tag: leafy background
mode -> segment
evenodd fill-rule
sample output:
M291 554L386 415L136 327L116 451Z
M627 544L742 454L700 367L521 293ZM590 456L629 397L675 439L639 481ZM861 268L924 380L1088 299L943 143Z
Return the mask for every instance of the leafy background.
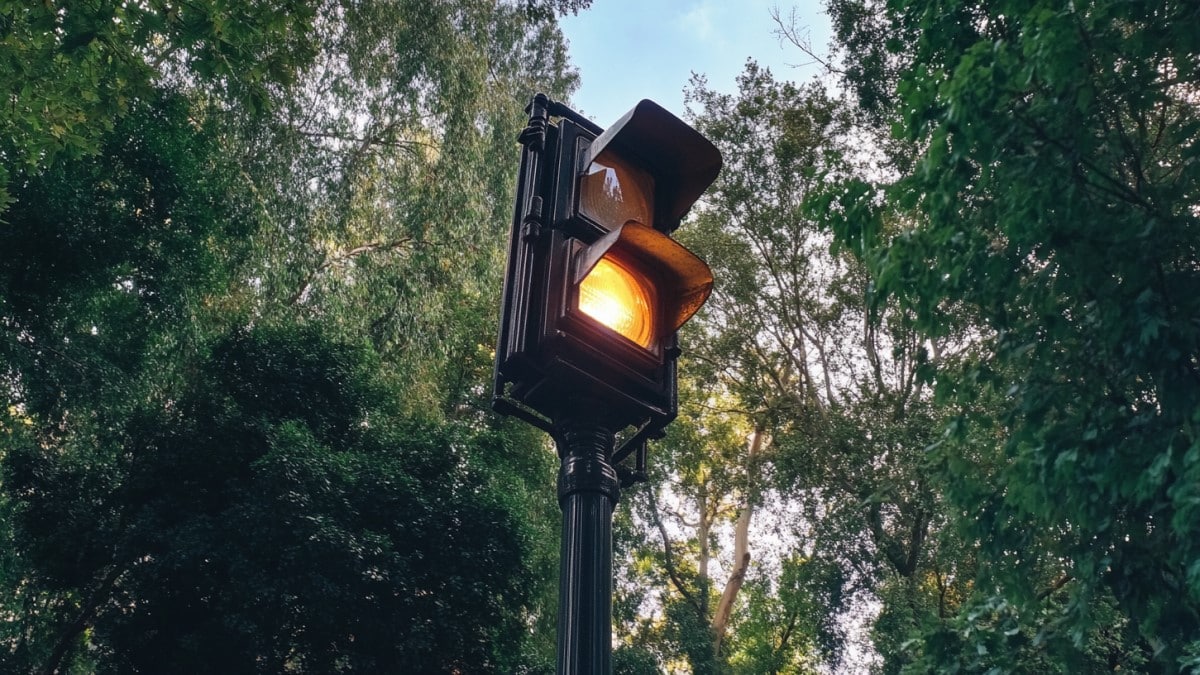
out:
M489 1L200 0L184 3L95 0L86 3L0 2L0 346L6 404L0 412L0 670L7 672L353 672L540 673L553 671L558 522L550 444L530 428L491 415L486 396L523 105L536 90L567 101L578 80L556 17L587 10L588 0ZM1198 250L1200 9L1191 2L827 0L836 38L826 54L779 14L779 34L825 70L817 80L793 84L749 62L732 93L715 92L700 75L688 89L689 120L722 149L726 167L679 233L713 268L719 283L709 305L683 332L682 415L652 452L651 481L625 492L616 516L615 673L1200 672L1200 254Z

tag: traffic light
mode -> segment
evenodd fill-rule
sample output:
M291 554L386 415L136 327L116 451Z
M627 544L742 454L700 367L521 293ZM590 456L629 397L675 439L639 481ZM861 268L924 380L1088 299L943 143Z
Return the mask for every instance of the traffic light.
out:
M552 433L557 419L585 400L614 427L638 429L613 458L615 464L656 435L676 416L677 330L702 306L714 281L707 264L669 236L721 169L720 153L704 136L656 104L645 99L605 131L564 106L538 94L530 105L530 123L521 137L523 149L505 282L499 343L497 347L493 405L498 412L515 415Z
M567 675L611 672L612 514L622 486L645 477L645 440L658 436L677 413L676 365L679 354L677 331L705 302L714 282L707 264L670 237L691 206L719 173L722 158L714 146L691 127L650 101L642 101L606 131L540 94L529 104L529 124L519 139L523 145L505 281L493 393L493 409L518 417L554 435L559 451L558 501L563 512L559 583L558 672ZM614 451L620 430L637 429ZM636 452L635 469L623 468L622 459Z

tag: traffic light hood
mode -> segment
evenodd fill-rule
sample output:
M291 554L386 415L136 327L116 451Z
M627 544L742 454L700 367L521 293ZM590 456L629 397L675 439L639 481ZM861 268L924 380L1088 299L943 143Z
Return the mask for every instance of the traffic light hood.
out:
M673 230L692 205L715 179L722 165L721 155L713 144L685 122L650 100L643 100L593 141L583 165L585 170L606 148L639 164L654 176L661 219L656 219L656 225L665 231Z

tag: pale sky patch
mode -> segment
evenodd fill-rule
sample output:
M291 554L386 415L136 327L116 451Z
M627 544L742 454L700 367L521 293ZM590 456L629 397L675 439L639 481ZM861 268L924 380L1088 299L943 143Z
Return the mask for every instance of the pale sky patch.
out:
M695 39L708 40L716 37L713 32L712 7L707 4L701 4L684 13L680 21L680 26L684 33Z
M682 118L685 112L684 92L694 72L706 76L710 88L727 93L736 92L736 78L750 58L767 67L779 80L806 81L819 73L817 66L795 66L810 61L796 47L777 38L771 12L776 6L785 18L795 9L798 25L810 34L813 44L824 50L830 35L829 21L817 0L798 0L792 4L771 0L594 0L592 7L560 21L569 43L569 53L582 78L581 87L570 102L573 107L602 126L608 126L643 98L650 98Z

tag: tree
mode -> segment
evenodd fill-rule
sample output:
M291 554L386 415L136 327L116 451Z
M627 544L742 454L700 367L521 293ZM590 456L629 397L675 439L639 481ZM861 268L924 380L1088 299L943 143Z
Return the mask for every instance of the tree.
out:
M514 515L525 508L520 477L505 469L511 441L502 435L403 419L394 413L395 393L380 382L379 364L369 348L333 343L314 329L260 329L221 340L192 390L170 408L150 405L130 417L122 429L62 444L60 454L46 455L37 442L10 446L4 483L23 498L17 519L22 546L49 584L76 587L79 579L100 580L60 639L60 645L80 640L70 631L90 627L90 642L102 655L99 671L192 670L231 672L329 672L337 670L480 671L501 669L523 639L527 604L546 572L530 566L538 529ZM93 508L80 512L77 495L86 495ZM484 471L480 457L491 457L492 471Z
M240 239L254 224L235 191L229 164L222 161L214 127L193 122L191 102L177 93L162 92L156 100L139 100L99 143L100 155L61 160L45 170L23 174L3 237L7 251L0 277L6 371L6 410L2 456L8 470L18 447L35 448L53 457L54 449L89 448L90 439L111 441L133 411L152 401L167 406L209 337L225 329L233 317L221 316L218 299L228 292L241 258L249 249ZM17 529L15 543L25 576L11 580L12 601L41 597L43 606L22 611L29 623L10 654L27 669L62 660L68 643L37 630L79 632L88 626L89 597L105 583L99 569L63 576L30 548L29 529L44 528L37 547L56 547L82 559L90 557L91 527L105 512L95 506L121 478L105 449L94 453L63 452L61 471L46 473L44 485L16 488L7 476L2 482L14 512L34 526ZM87 473L89 490L67 491L38 516L28 510L29 502L43 490L58 493L63 477ZM50 576L60 581L47 587L38 582Z
M751 545L751 529L767 495L775 441L802 407L823 405L820 360L807 361L807 353L824 347L801 336L818 334L837 317L808 320L824 310L803 284L816 268L804 266L803 253L820 244L804 232L809 223L789 220L805 188L804 161L832 152L838 121L826 100L815 97L810 106L788 107L795 88L777 83L751 62L740 79L738 96L722 96L696 81L688 99L699 108L692 124L720 147L726 164L683 239L709 261L720 283L685 340L689 348L685 370L692 375L681 415L655 461L666 469L651 484L666 487L661 496L648 493L639 513L658 548L659 567L665 576L670 639L688 658L695 672L716 672L729 666L746 583L760 596L774 585L755 578L768 568L751 566L755 556L765 552ZM802 660L809 635L794 635L780 640L777 657L782 663ZM683 543L675 540L681 527L688 535ZM723 538L733 546L724 551Z
M978 589L1037 627L1036 643L1060 638L1084 649L1093 627L1111 615L1104 599L1110 596L1163 670L1172 671L1200 666L1200 547L1195 495L1200 482L1200 444L1193 427L1200 406L1196 323L1197 215L1197 38L1179 27L1198 16L1192 3L1166 2L1150 6L1100 0L1083 3L830 3L845 45L871 42L893 70L846 73L860 90L876 74L895 89L881 97L863 97L916 152L917 161L877 190L860 182L846 182L825 211L840 241L864 256L881 291L913 311L921 332L934 338L947 332L947 312L966 319L980 346L974 357L936 370L938 391L964 411L936 451L957 522L980 546ZM1047 611L1046 570L1056 568L1068 598L1058 611ZM999 401L1000 413L975 415L983 398ZM854 23L867 7L879 10L880 22ZM987 436L994 439L991 452L970 443ZM1126 649L1136 649L1136 638L1126 635Z
M51 165L58 155L77 156L96 153L102 135L112 130L136 100L154 97L154 89L165 78L201 84L253 109L265 105L272 86L287 82L314 54L309 36L317 6L305 0L281 0L243 7L210 0L185 3L154 2L132 3L104 0L62 8L52 3L5 2L0 8L0 26L6 39L0 54L0 85L11 96L0 116L0 153L6 158L0 169L0 216L9 201L8 185L13 168L34 171Z
M0 284L6 404L0 427L0 538L12 546L0 561L4 613L22 618L21 630L4 631L3 669L16 671L178 669L331 671L345 668L501 672L543 661L548 639L526 629L550 619L556 511L543 439L488 418L481 401L489 371L494 301L483 285L499 275L522 107L538 80L562 98L572 82L561 36L544 8L571 9L587 3L354 3L331 2L238 8L191 3L178 15L165 3L95 10L98 32L84 60L73 60L63 36L90 10L13 9L7 29L46 52L49 63L15 101L17 114L60 97L81 138L58 154L17 133L5 156L33 158L13 167ZM88 94L72 109L75 79L93 77L104 99L93 108ZM1 51L6 63L23 63L27 45L14 38ZM37 131L30 116L2 120Z
M338 20L318 25L322 49L315 64L277 106L270 125L252 123L241 129L238 150L268 223L255 242L261 252L253 270L263 311L273 316L315 318L338 315L335 325L347 336L365 336L408 383L413 408L449 412L482 398L478 384L490 376L496 289L499 285L516 171L514 140L528 118L520 112L536 90L564 99L576 82L567 65L565 43L554 22L530 23L521 8L488 0L469 2L353 2Z
M193 352L202 327L220 323L213 304L229 291L236 268L250 250L243 239L256 225L234 185L234 167L221 159L215 125L193 123L190 101L176 92L162 92L154 99L137 101L117 126L100 140L100 155L59 162L45 170L23 173L0 242L8 253L0 265L0 310L6 339L0 345L8 371L9 404L18 403L26 413L61 422L75 407L118 408L146 383L138 379L156 370L160 389L167 387L171 372L162 370L179 355Z
M688 653L694 670L721 668L790 672L836 663L845 643L844 618L891 583L914 588L944 558L936 531L943 521L935 479L923 455L944 415L917 374L930 360L945 357L949 340L923 341L915 330L911 313L893 304L876 304L865 268L844 250L831 250L832 238L806 208L806 200L821 192L822 181L850 175L853 166L848 109L819 86L781 83L751 62L739 80L739 93L724 96L698 83L691 93L697 127L721 147L726 166L682 237L709 262L719 283L686 339L690 382L682 413L655 459L665 468L653 483L670 486L657 498L637 503L639 516L658 545L657 566L665 576L666 618L677 623L674 650ZM766 545L767 532L787 543ZM697 624L708 640L695 638Z

